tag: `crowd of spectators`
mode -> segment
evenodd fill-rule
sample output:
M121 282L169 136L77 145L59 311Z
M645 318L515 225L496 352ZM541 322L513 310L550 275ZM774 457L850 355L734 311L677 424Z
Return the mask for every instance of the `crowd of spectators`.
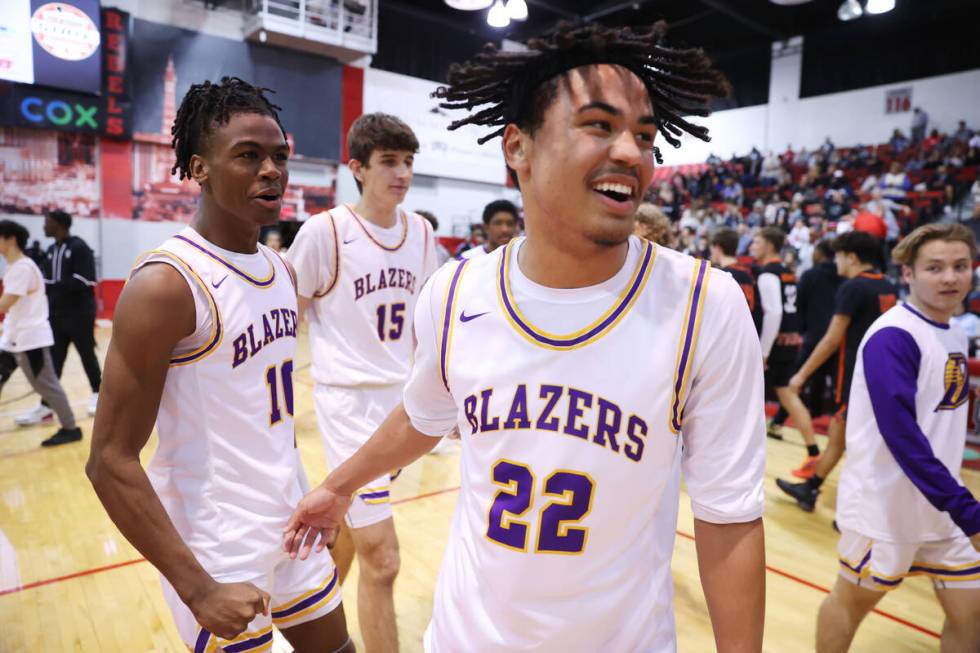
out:
M787 234L786 261L799 275L812 265L812 251L817 242L852 229L866 230L882 240L885 257L898 240L918 225L937 220L971 219L971 196L980 197L977 167L980 162L980 135L961 121L954 133L944 134L935 129L917 140L896 130L889 143L838 148L828 137L818 148L763 153L755 147L747 154L724 160L712 154L702 166L686 166L687 175L679 170L661 169L645 200L665 216L670 227L658 229L664 244L693 255L707 257L711 234L720 226L734 228L739 235L738 255L746 256L753 234L764 226L777 226ZM658 213L648 205L640 213Z

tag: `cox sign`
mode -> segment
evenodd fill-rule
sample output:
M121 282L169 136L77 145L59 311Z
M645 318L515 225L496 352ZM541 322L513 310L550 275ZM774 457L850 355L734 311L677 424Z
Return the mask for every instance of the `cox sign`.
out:
M98 105L94 104L74 102L68 102L58 99L44 99L34 96L28 96L21 100L19 108L23 118L39 127L48 126L59 128L72 128L80 130L90 129L96 131L100 129L97 120Z

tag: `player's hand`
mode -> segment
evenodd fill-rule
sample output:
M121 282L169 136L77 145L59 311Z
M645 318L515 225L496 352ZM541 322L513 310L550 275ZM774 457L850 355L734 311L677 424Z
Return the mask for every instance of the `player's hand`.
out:
M807 379L799 373L793 375L790 379L788 383L788 388L793 392L798 395L801 393L804 384Z
M283 532L283 549L294 560L297 556L304 561L312 551L322 552L324 548L333 544L342 521L351 504L351 495L338 495L322 484L309 492L301 501L292 514Z
M970 541L972 545L976 551L980 552L980 531L970 537Z
M213 634L224 639L233 639L244 632L250 622L259 614L268 614L269 610L270 595L249 582L229 583L215 583L187 604L198 623Z

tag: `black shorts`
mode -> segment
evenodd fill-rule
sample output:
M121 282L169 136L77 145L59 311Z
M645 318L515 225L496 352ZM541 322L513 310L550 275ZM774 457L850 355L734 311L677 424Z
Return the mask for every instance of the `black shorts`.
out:
M771 387L776 388L784 387L788 386L790 378L794 375L798 368L797 362L799 347L793 347L774 345L767 360L766 380Z

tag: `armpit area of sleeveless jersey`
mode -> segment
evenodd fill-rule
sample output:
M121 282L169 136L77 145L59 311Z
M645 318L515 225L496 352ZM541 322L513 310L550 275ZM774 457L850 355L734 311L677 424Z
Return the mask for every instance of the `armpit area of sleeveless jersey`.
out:
M318 383L345 386L404 384L411 367L413 348L413 318L419 291L428 274L425 268L427 258L434 257L427 249L430 237L429 225L420 215L399 211L398 223L393 229L382 229L360 217L349 206L339 206L331 210L322 228L331 229L336 249L335 266L329 285L316 294L308 315L313 362L312 373Z
M509 285L522 239L458 267L448 288L446 317L440 337L445 383L462 408L462 489L436 593L427 651L454 651L456 644L479 642L467 650L642 651L673 650L674 636L670 567L677 517L682 441L678 434L709 276L709 264L631 237L631 265L615 290L610 289L607 309L602 315L581 317L567 332L551 333L533 323L516 301ZM534 587L534 596L520 591L521 587Z
M189 227L140 258L135 270L151 263L168 263L184 277L195 296L197 330L176 348L167 375L157 419L159 446L146 472L183 540L210 573L262 569L262 559L278 556L282 530L294 506L302 497L306 483L295 447L293 369L296 346L297 303L293 283L283 260L273 251L259 244L257 254L245 255L219 249Z

